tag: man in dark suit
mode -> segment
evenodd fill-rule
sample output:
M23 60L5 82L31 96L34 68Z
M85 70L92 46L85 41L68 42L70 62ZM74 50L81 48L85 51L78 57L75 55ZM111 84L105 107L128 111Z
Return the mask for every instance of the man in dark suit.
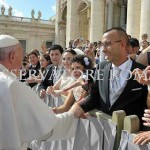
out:
M105 53L106 59L107 61L100 63L97 69L96 74L96 79L94 84L88 97L80 103L80 105L85 112L89 111L95 108L104 112L110 115L111 115L113 111L120 110L124 110L126 113L126 115L132 115L134 114L141 118L146 107L147 92L147 86L140 84L135 80L134 81L134 76L132 75L132 71L136 68L144 69L146 67L132 60L127 56L128 38L127 34L126 33L123 29L119 28L113 28L108 30L103 34L102 39L103 52ZM119 72L119 74L116 73ZM116 79L117 76L117 81Z
M48 69L48 71L44 74L44 78L40 85L38 90L40 91L40 97L43 98L45 96L47 87L50 86L54 85L57 80L58 82L58 80L62 74L63 73L62 60L63 48L59 45L54 45L50 47L49 51L50 57L52 64Z

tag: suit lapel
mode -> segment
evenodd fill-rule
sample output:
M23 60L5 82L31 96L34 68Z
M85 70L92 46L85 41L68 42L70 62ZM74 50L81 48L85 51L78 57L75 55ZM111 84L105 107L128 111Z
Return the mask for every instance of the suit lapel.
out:
M103 80L100 80L99 83L99 91L103 101L105 102L106 105L107 103L107 106L110 106L109 97L109 77L111 65L111 63L108 63L103 69L104 73L103 71Z
M123 98L126 97L127 94L130 93L131 90L134 86L136 82L134 79L134 77L132 74L131 78L130 76L125 87L123 91L119 97L116 101L116 102L112 105L111 110L113 106L114 107L118 102L120 102L121 99L125 99ZM133 61L132 66L130 72L131 70L131 74L132 72L135 68L138 68L137 64Z
M109 80L111 65L111 63L109 63L104 70L105 70L104 75L104 89L106 98L106 102L110 108L109 94Z

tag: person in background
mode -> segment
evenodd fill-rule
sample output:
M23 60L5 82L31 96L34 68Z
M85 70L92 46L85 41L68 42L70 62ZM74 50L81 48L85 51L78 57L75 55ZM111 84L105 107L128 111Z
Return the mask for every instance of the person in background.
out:
M140 41L140 47L139 54L145 49L149 46L149 42L147 41L148 37L148 35L146 34L142 34L141 38L143 39Z
M63 73L62 59L63 49L60 45L54 45L50 47L49 52L50 57L52 64L49 68L48 72L44 75L44 79L43 80L39 86L40 96L42 98L44 98L46 94L46 90L48 86L52 86L56 83Z
M128 35L128 39L132 38L131 35Z
M101 62L105 60L105 54L103 52L103 47L101 46L102 42L100 41L98 41L98 43L96 51L97 51L95 59L97 65L100 61Z
M52 65L49 54L44 54L42 55L41 55L39 59L40 65L41 66L39 71L39 75L37 76L32 77L31 80L34 80L32 81L37 83L37 85L32 88L36 93L38 93L39 96L39 86L43 79L44 79L44 74L45 76L51 66Z
M96 45L95 47L94 43L89 43L88 47L86 47L84 51L85 55L91 58L94 64L94 66L96 66L95 55Z
M129 46L128 51L129 57L133 59L133 60L137 60L136 59L138 55L139 49L140 48L139 41L135 38L130 38L129 41Z
M22 80L20 81L25 82L26 82L26 84L30 86L32 89L36 84L38 83L36 83L34 78L39 75L40 66L39 57L38 53L35 51L33 51L28 54L29 60L30 65L26 73L27 74L22 75Z
M146 40L147 42L148 36L147 34L143 34L142 33L141 38L144 42Z

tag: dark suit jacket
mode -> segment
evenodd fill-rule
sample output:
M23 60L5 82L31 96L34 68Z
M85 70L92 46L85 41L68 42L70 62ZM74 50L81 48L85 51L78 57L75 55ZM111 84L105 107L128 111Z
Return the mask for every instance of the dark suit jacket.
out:
M46 90L48 86L53 86L53 71L55 70L55 66L52 64L48 66L48 69L47 67L44 74L44 78L40 84L38 88L38 92L39 91L43 89L45 89Z
M112 112L118 110L124 110L126 113L126 115L131 115L135 114L136 115L141 119L141 118L143 115L144 110L146 107L146 102L148 90L147 91L147 86L140 84L135 80L133 74L132 76L127 82L127 83L123 91L119 97L115 102L110 108L108 107L109 95L109 77L111 65L111 63L105 62L104 62L100 64L98 68L102 69L100 72L100 78L104 80L96 80L92 87L90 95L85 99L81 105L81 106L85 112L89 111L95 108L106 113L110 115L112 115ZM146 67L134 61L131 68L131 72L132 71L136 68L144 69Z

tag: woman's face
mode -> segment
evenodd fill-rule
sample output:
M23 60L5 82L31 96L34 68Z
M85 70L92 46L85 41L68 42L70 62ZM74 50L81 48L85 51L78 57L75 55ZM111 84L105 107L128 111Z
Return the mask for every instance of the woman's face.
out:
M39 61L38 57L37 57L33 54L32 53L29 57L29 61L31 64L32 65L37 65L38 61Z
M74 54L73 56L70 52L66 52L63 54L62 63L63 65L66 70L71 70L71 62L74 56Z
M73 64L72 62L72 69L73 75L76 79L80 77L83 73L85 69L83 65L79 64L81 63L74 62Z
M42 56L41 55L40 60L41 68L45 68L49 65L49 61L48 61Z

